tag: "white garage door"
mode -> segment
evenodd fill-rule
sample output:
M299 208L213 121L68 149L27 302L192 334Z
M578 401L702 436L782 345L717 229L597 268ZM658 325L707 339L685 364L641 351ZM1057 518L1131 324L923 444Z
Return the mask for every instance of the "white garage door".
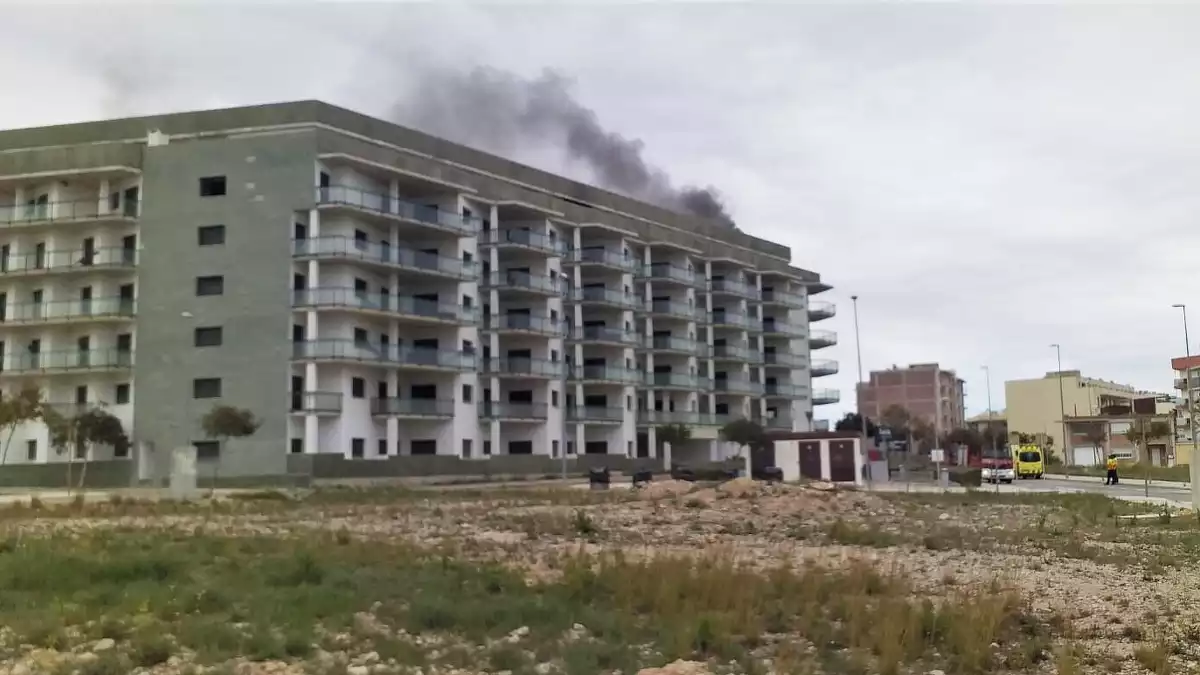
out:
M1078 447L1073 448L1073 453L1074 465L1087 466L1097 465L1099 463L1097 459L1097 452L1094 447L1090 446Z

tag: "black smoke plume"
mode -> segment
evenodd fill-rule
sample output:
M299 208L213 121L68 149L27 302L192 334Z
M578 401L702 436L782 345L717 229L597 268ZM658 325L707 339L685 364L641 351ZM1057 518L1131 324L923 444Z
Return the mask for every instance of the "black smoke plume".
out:
M665 170L649 165L643 157L643 143L604 128L595 112L577 101L571 92L572 80L550 69L531 80L493 68L479 67L467 72L431 69L419 73L412 92L390 112L399 123L457 142L501 155L526 154L530 147L564 153L569 160L582 163L602 187L669 208L734 225L717 190L711 187L675 186Z

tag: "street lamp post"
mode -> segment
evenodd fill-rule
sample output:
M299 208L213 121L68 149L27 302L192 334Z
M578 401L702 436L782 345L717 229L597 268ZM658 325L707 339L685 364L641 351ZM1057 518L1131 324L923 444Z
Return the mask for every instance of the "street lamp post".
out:
M993 478L995 485L995 491L999 493L999 482L998 467L994 429L990 382L990 368L986 365L981 367L985 374L985 384L987 392L988 422L987 421L988 443L993 464Z
M861 431L860 452L866 463L868 489L870 489L873 479L870 464L870 455L867 449L867 419L861 405L861 389L863 382L863 372L862 365L858 307L858 295L851 295L853 308L857 365L856 405L860 419Z
M1192 446L1191 456L1189 460L1189 468L1190 488L1192 505L1194 510L1200 510L1200 462L1197 456L1197 444L1195 418L1195 408L1191 373L1190 358L1190 340L1188 334L1188 327L1186 309L1186 304L1178 303L1171 306L1181 309L1183 321L1183 329L1185 341L1185 360L1184 379L1187 401L1190 437Z
M1070 464L1068 451L1067 423L1065 417L1065 399L1062 374L1061 347L1058 343L1049 345L1056 350L1057 362L1058 382L1060 398L1060 419L1062 436L1061 440L1062 444L1061 451L1063 454L1063 462L1064 468Z

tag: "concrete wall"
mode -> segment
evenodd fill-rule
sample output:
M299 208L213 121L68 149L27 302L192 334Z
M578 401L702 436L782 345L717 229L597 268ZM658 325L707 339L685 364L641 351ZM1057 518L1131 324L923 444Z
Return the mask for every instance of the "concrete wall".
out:
M393 457L376 461L346 460L338 455L291 455L287 457L287 473L297 476L309 476L315 480L354 479L377 479L415 477L489 476L518 475L539 477L560 475L564 466L561 460L539 455L497 455L488 460L464 460L457 457L440 455ZM659 461L653 458L630 458L606 455L590 455L566 460L567 474L577 475L591 468L606 466L614 471L627 472L637 469L661 470Z
M69 469L72 474L71 485L79 485L83 462L69 465L65 462L45 464L6 465L0 468L0 488L22 487L27 488L66 489L67 483L67 473ZM134 479L134 463L130 460L109 460L88 462L84 488L113 488L128 487Z
M220 474L261 475L284 474L291 347L290 242L294 212L309 210L314 204L315 147L313 133L301 133L196 142L176 142L146 149L143 207L141 221L142 245L135 382L138 404L135 411L134 434L161 476L169 447L204 439L198 421L215 403L249 408L265 421L252 438L229 441L220 453ZM193 378L222 378L222 395L219 399L193 400ZM198 326L223 326L223 346L195 348L192 333ZM224 245L200 247L197 243L198 226L224 223L227 237ZM204 275L224 275L224 295L196 297L195 278ZM227 196L199 197L200 177L226 175ZM210 471L202 459L201 474Z

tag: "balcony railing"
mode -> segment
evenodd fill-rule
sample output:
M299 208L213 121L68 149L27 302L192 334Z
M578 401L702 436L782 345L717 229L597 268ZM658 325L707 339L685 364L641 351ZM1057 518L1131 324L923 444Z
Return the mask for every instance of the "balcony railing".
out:
M700 390L712 390L712 381L706 378L686 373L659 372L659 373L645 373L645 384L650 387L695 389Z
M468 371L477 368L477 354L470 352L390 345L377 345L356 342L350 339L334 339L305 340L293 342L293 358L301 360L324 360L351 361L396 366L410 366Z
M642 268L641 276L652 280L667 281L672 281L692 286L703 285L703 276L694 271L682 268L665 263L653 263Z
M116 297L85 300L70 300L35 303L21 303L10 305L0 305L0 323L29 323L80 320L91 318L133 318L136 307L134 299Z
M469 236L477 232L480 228L481 221L476 218L463 216L457 213L442 210L434 206L421 205L395 198L389 195L346 186L316 187L316 200L319 205L343 206L414 222L424 225Z
M566 334L567 324L563 319L552 319L548 317L517 313L510 313L499 315L485 315L484 320L484 330L506 330L532 332L552 336L561 336Z
M621 367L609 366L575 366L571 372L571 379L583 381L600 381L627 384L636 384L642 381L642 374L638 371Z
M690 426L723 426L737 417L724 414L675 411L656 411L640 410L638 414L638 423L644 425L682 424Z
M505 358L494 358L488 358L485 364L485 372L490 374L519 376L524 375L539 377L562 377L564 373L564 364L561 362L538 358L511 357Z
M761 425L769 429L777 429L790 430L794 428L794 421L792 418L784 416L777 416L775 417L769 417L762 420Z
M832 404L840 401L840 391L833 389L817 389L812 391L812 401L814 405Z
M476 322L478 318L478 309L417 298L359 291L352 288L331 288L327 287L298 290L293 292L293 303L295 307L346 308L380 312L425 319L437 320L459 324Z
M787 398L805 398L808 394L808 388L804 386L787 383L766 383L764 387L764 395Z
M816 349L831 346L837 344L837 336L836 332L830 331L821 331L815 330L810 333L809 338L810 348Z
M544 403L520 403L483 401L479 407L479 414L481 418L498 419L546 420L548 416L548 406Z
M761 293L761 300L763 303L778 304L793 308L800 308L804 307L804 296L793 293L770 289L763 289Z
M290 409L294 412L319 413L340 413L343 408L343 396L342 392L310 391L300 392L292 390L291 395Z
M19 227L51 222L89 221L108 219L135 219L138 214L138 199L123 200L123 205L117 209L111 208L107 198L94 197L89 199L0 206L0 227Z
M647 310L656 314L666 315L684 319L688 321L697 321L704 312L692 306L685 303L661 300L656 300L647 303Z
M90 350L66 350L31 353L27 351L9 354L4 360L2 371L7 374L35 373L65 371L127 369L134 365L134 355L132 351L113 349L92 349Z
M764 390L764 385L761 383L738 379L724 379L718 378L714 380L714 390L718 392L725 392L737 394L754 395L762 395Z
M486 288L491 288L529 291L550 294L562 294L565 290L565 283L562 277L551 277L547 275L534 275L526 272L507 271L503 272L492 272L484 281L482 285Z
M757 300L759 297L758 289L745 283L727 279L715 278L711 280L710 288L713 293L723 293Z
M768 366L773 366L786 367L794 369L802 368L807 362L805 357L796 354L775 351L777 352L764 352L764 363Z
M543 252L553 256L560 256L565 255L567 248L565 243L556 237L552 237L545 233L521 228L494 230L490 229L479 232L479 245L484 247L493 246L518 246Z
M583 326L574 328L571 333L572 341L589 342L604 342L635 346L640 338L635 332L603 326Z
M582 406L569 408L567 412L567 419L571 421L582 422L592 421L599 422L622 422L626 411L622 408L618 407Z
M703 358L708 356L709 348L708 344L689 339L670 336L644 336L643 343L647 349L684 352Z
M342 235L334 235L293 240L293 249L295 257L329 258L355 260L421 273L435 274L465 280L477 279L478 269L474 262L465 262L457 258L390 245L369 242Z
M761 362L763 357L761 353L756 350L752 350L745 346L723 345L714 345L712 349L714 359L733 360L747 362Z
M105 247L92 249L71 249L40 251L36 250L19 254L11 254L6 258L0 257L0 274L20 275L71 272L84 272L94 269L104 269L116 267L131 267L136 265L137 251L131 248L117 247Z
M626 293L622 291L595 287L574 288L569 298L575 302L601 303L623 308L634 309L642 306L642 299L634 293Z
M406 417L453 417L455 410L455 401L447 399L422 399L395 397L372 399L372 414L376 415Z
M817 360L812 362L810 369L812 377L817 377L833 375L839 372L839 363L835 360Z
M744 329L750 329L752 322L750 318L741 314L722 311L713 311L711 317L711 321L714 327L734 327Z
M792 337L803 337L806 331L804 327L800 325L790 323L771 320L764 320L762 323L762 331L770 336L778 335Z
M808 315L810 321L818 321L834 317L836 314L836 307L833 303L822 301L814 301L810 300L807 311Z
M570 260L580 264L593 264L607 266L631 272L637 268L637 260L631 256L623 255L619 252L605 248L592 247L576 249L571 252Z

